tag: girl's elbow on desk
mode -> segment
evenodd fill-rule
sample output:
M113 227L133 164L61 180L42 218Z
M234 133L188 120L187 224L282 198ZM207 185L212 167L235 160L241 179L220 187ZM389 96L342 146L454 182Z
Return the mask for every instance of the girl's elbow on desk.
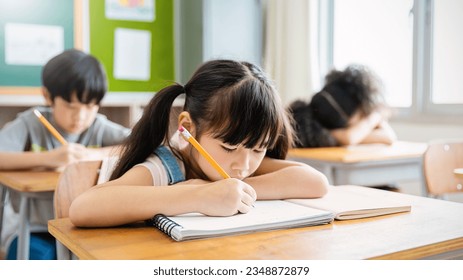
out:
M292 178L300 178L297 180L302 180L298 183L303 187L302 193L300 198L316 198L324 196L328 192L329 182L325 175L319 171L309 166L309 165L304 164L297 167L298 173L293 174Z
M318 171L316 171L316 175L314 179L313 180L312 187L313 185L312 196L314 198L323 197L328 191L329 186L329 182L326 176L322 173Z
M100 213L105 209L101 208L102 202L96 202L93 196L88 194L88 192L84 192L75 198L72 202L69 208L69 218L72 223L76 226L81 227L85 227L102 226L102 222L97 219L104 219L103 216L107 216L107 214Z
M70 220L75 226L82 227L86 226L87 219L85 218L87 211L81 209L79 200L77 197L71 204L69 210L69 218Z

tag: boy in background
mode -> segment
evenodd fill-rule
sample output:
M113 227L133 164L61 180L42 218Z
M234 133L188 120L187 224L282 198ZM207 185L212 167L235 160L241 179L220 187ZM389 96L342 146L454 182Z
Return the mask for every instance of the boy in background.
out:
M107 79L103 67L96 58L79 50L67 50L51 59L44 67L42 73L42 91L47 107L35 107L19 114L16 119L6 124L0 131L0 170L14 170L44 168L49 169L58 169L77 161L102 159L114 152L117 145L121 144L130 133L129 129L108 120L104 115L98 114L99 105L107 90ZM5 207L2 234L2 249L6 251L7 259L16 259L19 199L17 193L9 191L9 203ZM46 232L31 234L30 245L30 259L56 259L55 240ZM44 225L46 230L47 221L53 218L53 199L32 201L30 209L31 219L31 224ZM58 131L69 144L63 145L47 130L34 113L34 109L39 111Z

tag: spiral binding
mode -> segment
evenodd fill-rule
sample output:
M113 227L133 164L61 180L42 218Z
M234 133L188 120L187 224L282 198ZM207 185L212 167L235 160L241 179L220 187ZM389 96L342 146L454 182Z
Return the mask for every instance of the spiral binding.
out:
M171 237L171 233L174 227L181 226L164 215L162 214L156 214L154 217L146 221L147 224L153 226L157 228L166 234Z

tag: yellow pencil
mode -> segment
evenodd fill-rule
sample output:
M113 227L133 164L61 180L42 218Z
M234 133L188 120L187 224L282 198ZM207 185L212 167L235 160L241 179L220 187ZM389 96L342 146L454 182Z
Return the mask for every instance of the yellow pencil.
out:
M34 113L38 118L40 121L50 132L61 144L66 145L67 145L67 142L59 133L48 121L39 111L35 109L34 112Z
M197 141L189 132L189 131L182 126L180 126L179 129L180 132L186 141L193 145L204 158L219 172L224 179L231 178L222 168L212 157Z

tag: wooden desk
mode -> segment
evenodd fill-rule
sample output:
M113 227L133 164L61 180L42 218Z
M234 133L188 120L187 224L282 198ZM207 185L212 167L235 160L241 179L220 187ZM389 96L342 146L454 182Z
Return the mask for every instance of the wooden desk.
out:
M6 188L17 191L21 195L19 212L20 216L20 224L18 240L17 257L19 259L29 259L30 229L29 204L32 199L37 198L47 198L52 197L58 181L60 173L53 171L0 171L0 185L6 187L2 189L2 204L0 214L0 226L3 221L3 208L6 197Z
M304 162L324 173L332 185L350 184L369 186L394 183L398 181L413 180L419 180L422 184L423 190L423 194L427 195L422 172L422 158L428 144L423 143L407 142L399 141L391 145L373 144L342 147L312 148L307 148L291 149L288 154L288 158L298 161Z
M331 224L301 228L281 230L215 238L177 242L154 228L146 227L142 224L115 228L87 229L74 227L68 218L49 221L48 228L51 234L81 259L138 259L193 259L197 260L212 259L218 260L229 259L327 259L331 260L350 259L398 259L447 258L463 255L463 204L452 202L385 191L379 191L378 195L391 197L395 199L409 199L412 206L411 212L373 218L345 221L336 221Z
M463 168L458 168L454 170L454 175L458 178L463 179Z

